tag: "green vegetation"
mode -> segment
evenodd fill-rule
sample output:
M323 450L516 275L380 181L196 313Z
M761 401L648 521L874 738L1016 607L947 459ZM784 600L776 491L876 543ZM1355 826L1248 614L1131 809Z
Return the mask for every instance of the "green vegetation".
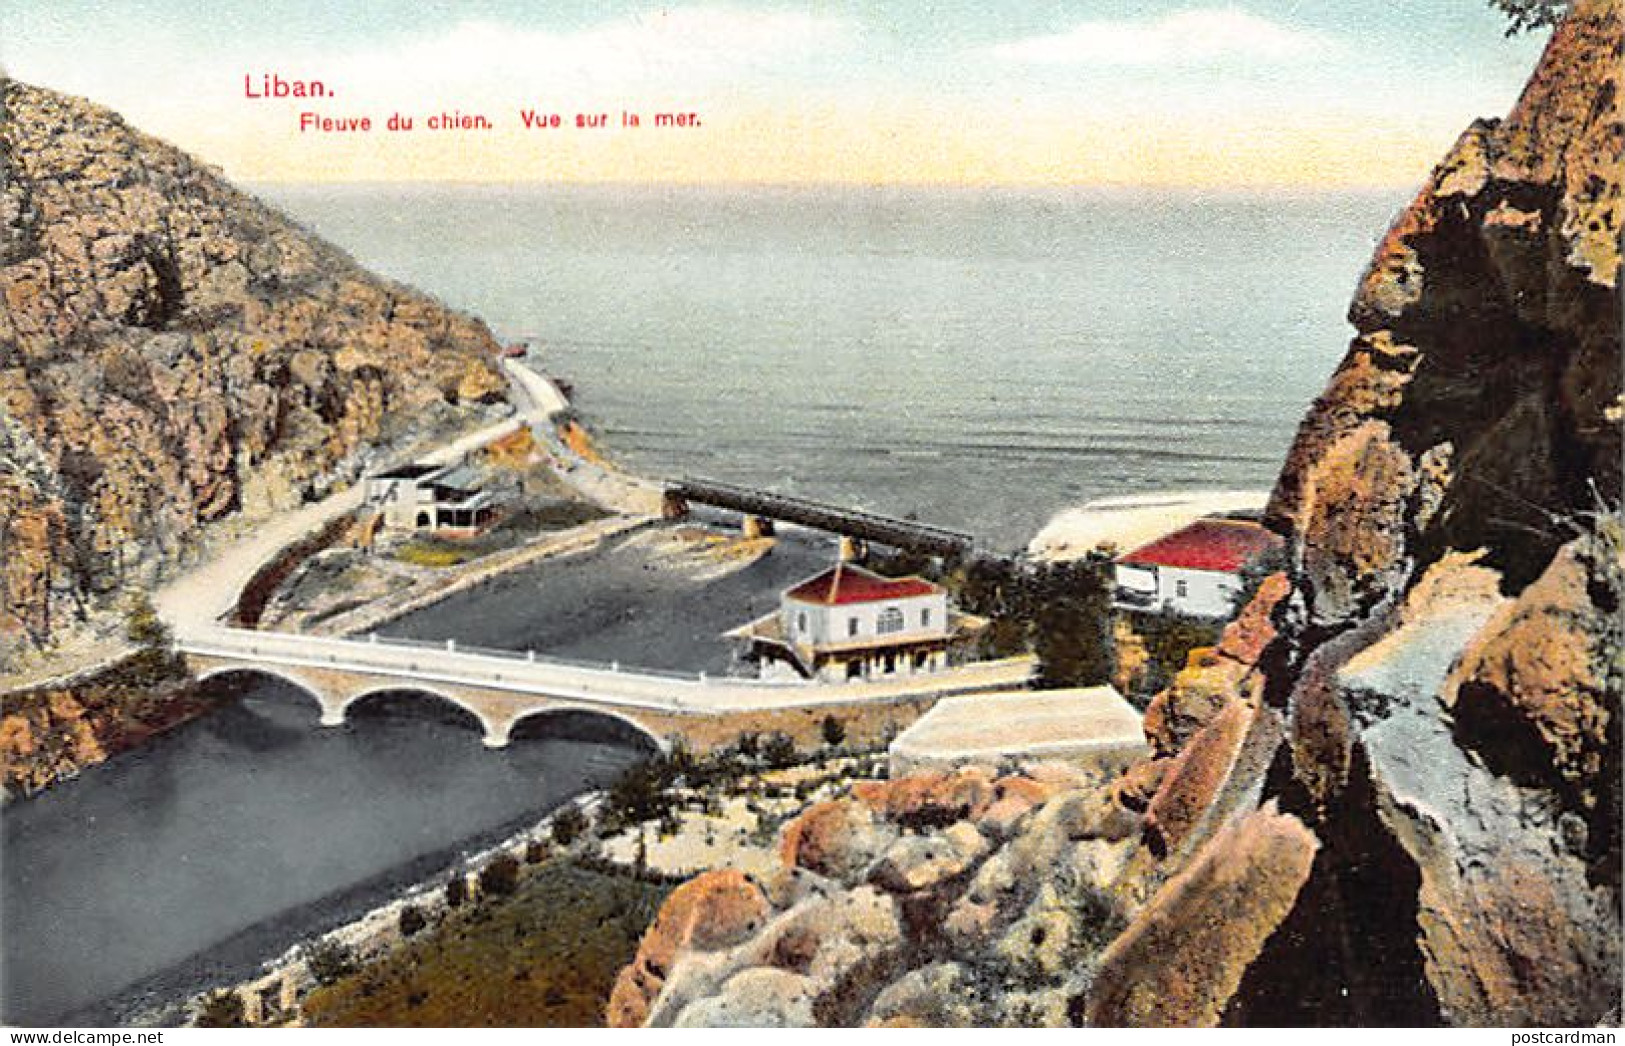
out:
M1512 36L1522 32L1554 26L1568 14L1572 6L1571 0L1490 0L1490 5L1505 14L1510 21L1505 35Z
M551 833L554 842L562 847L568 847L590 827L587 817L577 806L569 805L558 811L552 818Z
M824 744L831 748L837 748L844 742L846 735L846 729L844 723L837 717L833 715L826 715L821 724L821 734Z
M480 891L482 896L505 896L514 892L519 881L520 862L510 854L503 853L496 856L483 867L479 874Z
M408 904L401 909L399 917L399 931L403 937L409 938L421 931L427 926L427 918L419 906Z
M394 551L395 558L411 565L438 569L459 565L477 557L477 550L467 545L429 537L418 537L405 542Z
M1038 686L1048 688L1100 685L1109 679L1111 667L1109 563L1091 559L1068 563L1042 564L982 558L962 565L947 580L958 604L968 612L991 619L983 638L982 656L1001 657L1031 651L1039 657Z
M318 984L325 985L331 984L352 973L357 969L354 953L349 947L340 942L328 940L318 943L311 951L307 959L307 965L312 977Z
M568 860L554 860L522 875L511 895L484 898L447 915L439 924L415 935L393 954L311 993L302 1004L307 1022L317 1027L456 1027L467 1026L571 1027L600 1025L615 975L631 957L669 888L590 868Z
M1140 689L1144 694L1153 694L1167 687L1185 666L1193 649L1216 645L1222 633L1224 623L1167 615L1134 614L1131 618L1132 627L1143 639L1149 657Z

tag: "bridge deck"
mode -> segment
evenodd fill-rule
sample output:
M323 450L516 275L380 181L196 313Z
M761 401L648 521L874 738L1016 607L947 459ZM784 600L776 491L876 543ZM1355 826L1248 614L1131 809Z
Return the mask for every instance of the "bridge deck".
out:
M528 706L535 698L552 698L611 708L712 715L1022 686L1035 666L1031 656L975 663L936 673L824 685L731 678L689 677L587 665L510 653L478 652L395 642L332 638L216 627L183 637L176 644L182 652L218 663L241 663L244 667L267 666L303 667L398 679L406 683L447 683L487 691L492 707L511 711Z
M668 487L670 494L686 502L709 505L846 535L906 550L951 557L963 556L974 546L974 537L967 533L928 524L781 494L777 494L704 479L683 479Z

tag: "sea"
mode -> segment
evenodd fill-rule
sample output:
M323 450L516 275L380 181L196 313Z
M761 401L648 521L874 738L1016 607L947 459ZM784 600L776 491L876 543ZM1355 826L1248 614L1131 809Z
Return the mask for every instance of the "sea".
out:
M1347 303L1377 241L1408 198L1408 191L1245 193L1103 189L1036 189L352 184L255 186L256 193L370 268L483 318L504 339L530 339L545 370L569 381L578 407L618 461L649 476L720 479L968 530L993 551L1018 550L1059 510L1101 497L1178 490L1269 488L1299 420L1348 346Z

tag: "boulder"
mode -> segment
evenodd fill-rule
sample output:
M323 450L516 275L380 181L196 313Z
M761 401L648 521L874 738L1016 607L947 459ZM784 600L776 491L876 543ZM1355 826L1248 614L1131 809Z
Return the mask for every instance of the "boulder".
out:
M1090 1025L1126 1027L1209 1027L1217 1024L1249 965L1290 911L1308 874L1318 845L1314 836L1296 817L1280 814L1272 803L1231 823L1204 846L1186 869L1165 884L1101 957L1087 1009Z

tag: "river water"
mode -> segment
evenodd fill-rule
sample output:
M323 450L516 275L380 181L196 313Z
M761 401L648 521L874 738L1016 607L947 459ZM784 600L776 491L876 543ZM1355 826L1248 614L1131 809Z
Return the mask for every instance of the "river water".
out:
M5 810L1 903L3 1022L28 1025L107 1022L144 1001L165 999L204 980L245 975L304 936L344 922L408 883L441 873L458 854L509 833L582 789L610 780L641 753L624 739L593 738L590 724L552 721L542 727L554 736L519 736L502 752L484 749L477 724L428 699L386 696L353 709L346 727L320 728L315 703L285 684L241 678L219 684L222 694L237 699L132 754L90 769L78 778Z

